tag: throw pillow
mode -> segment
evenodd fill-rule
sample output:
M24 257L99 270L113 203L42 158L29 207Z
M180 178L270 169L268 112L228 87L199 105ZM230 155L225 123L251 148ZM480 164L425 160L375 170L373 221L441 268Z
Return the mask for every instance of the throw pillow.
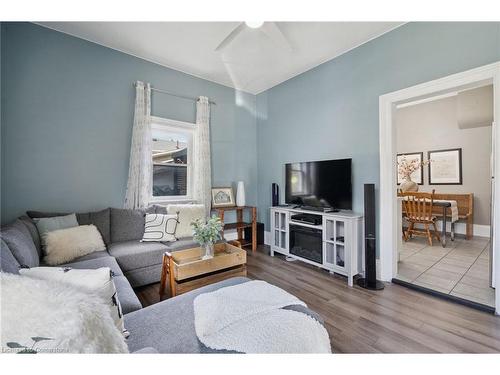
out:
M198 219L205 219L205 206L200 204L173 204L167 206L167 210L168 214L174 214L178 213L178 220L179 222L176 229L175 236L178 238L189 237L193 237L193 229L191 225L192 222Z
M46 255L44 259L45 263L49 265L57 265L69 262L76 258L95 252L105 250L106 248L100 233L94 225L83 225L71 228L55 230L46 234L46 246L45 251Z
M36 268L24 269L18 271L23 276L44 280L50 280L71 285L83 291L93 293L98 295L106 301L115 324L119 331L123 333L125 337L128 337L128 331L125 330L123 316L121 306L117 296L116 288L112 278L112 272L109 267L104 267L97 269L73 269L69 267L34 267Z
M176 235L175 237L177 223L178 223L177 215L149 214L145 215L145 222L144 233L142 241L147 241L170 242L176 241Z
M43 250L46 246L46 236L49 232L61 229L75 227L79 225L74 213L69 215L52 217L41 218L37 218L33 219L37 228L41 241Z
M116 328L106 303L96 295L84 292L73 286L63 283L1 273L1 311L2 323L1 346L14 352L67 353L128 353L128 348L123 336Z

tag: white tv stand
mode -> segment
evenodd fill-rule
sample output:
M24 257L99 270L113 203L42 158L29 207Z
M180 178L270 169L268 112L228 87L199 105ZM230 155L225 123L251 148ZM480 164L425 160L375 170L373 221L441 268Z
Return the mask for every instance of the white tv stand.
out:
M353 277L363 272L363 217L348 211L331 212L311 211L278 206L270 208L271 222L271 248L270 255L274 256L275 252L285 255L328 270L332 273L337 273L348 277L348 286L353 286ZM322 230L322 264L290 253L289 242L289 227L290 223L295 225ZM322 216L322 225L313 225L295 221L291 222L291 216L298 213L308 213Z

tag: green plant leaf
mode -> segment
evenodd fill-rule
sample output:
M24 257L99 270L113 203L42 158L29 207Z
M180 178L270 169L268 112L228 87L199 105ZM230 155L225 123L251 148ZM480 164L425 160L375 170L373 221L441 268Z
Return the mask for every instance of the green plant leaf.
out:
M7 347L12 348L25 348L27 347L19 344L20 343L12 342L8 342L6 343Z
M35 342L37 342L49 340L53 340L53 338L41 337L37 336L35 337L31 337L31 339Z

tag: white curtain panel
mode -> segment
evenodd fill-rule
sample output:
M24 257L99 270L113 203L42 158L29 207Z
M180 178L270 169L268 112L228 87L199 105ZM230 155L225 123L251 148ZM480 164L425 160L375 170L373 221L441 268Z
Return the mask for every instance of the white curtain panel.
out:
M195 139L194 162L195 167L194 174L194 183L193 190L194 198L201 204L205 205L205 213L207 217L210 216L211 204L211 162L209 121L210 115L210 105L207 97L201 96L197 102L196 124Z
M151 88L149 83L145 83L138 81L136 84L136 93L133 128L129 166L129 171L124 208L134 209L147 207L152 194L152 147L151 124Z

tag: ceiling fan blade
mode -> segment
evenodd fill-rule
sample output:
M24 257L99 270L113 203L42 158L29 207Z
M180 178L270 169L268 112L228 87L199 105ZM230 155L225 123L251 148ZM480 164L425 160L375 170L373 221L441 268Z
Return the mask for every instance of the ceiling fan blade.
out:
M289 41L275 22L265 22L261 29L277 46L281 46L291 52L294 51Z
M221 50L225 48L230 42L234 40L239 33L246 27L244 22L241 22L238 26L233 29L228 35L215 49L216 52Z

